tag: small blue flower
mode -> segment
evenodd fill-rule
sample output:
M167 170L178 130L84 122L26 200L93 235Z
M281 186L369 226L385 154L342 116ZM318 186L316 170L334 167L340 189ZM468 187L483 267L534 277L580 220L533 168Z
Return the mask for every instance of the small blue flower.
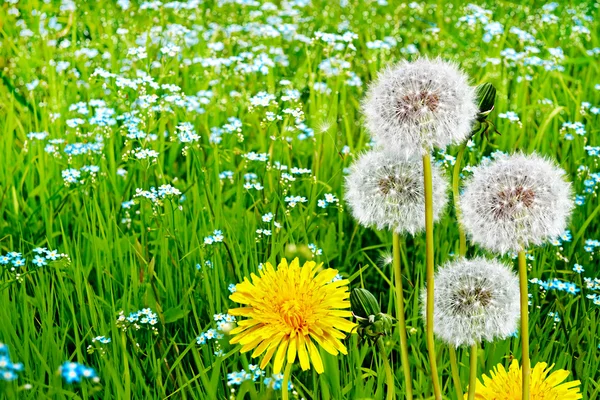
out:
M39 267L47 265L47 263L46 259L41 257L38 255L36 255L32 261L32 262L35 266Z

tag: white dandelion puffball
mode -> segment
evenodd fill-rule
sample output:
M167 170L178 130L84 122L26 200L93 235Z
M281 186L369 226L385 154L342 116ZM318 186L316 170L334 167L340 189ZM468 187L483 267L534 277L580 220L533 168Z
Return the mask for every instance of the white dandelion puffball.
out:
M414 234L425 228L425 218L423 168L422 160L417 157L400 154L382 150L372 150L362 154L352 165L349 174L346 178L346 187L345 198L356 220L363 226L394 230L398 233L406 233ZM434 220L438 220L442 215L447 203L448 182L443 176L439 167L432 165L432 178L434 205Z
M413 62L403 61L381 72L374 83L369 88L366 99L363 103L363 108L366 119L366 126L377 144L394 148L408 153L413 152L424 154L430 151L432 147L445 147L450 144L464 141L469 135L478 112L475 89L469 85L468 78L455 64L438 59L421 58Z
M520 293L518 277L511 271L510 267L496 260L490 260L481 257L470 260L463 258L448 263L439 269L434 278L434 334L448 344L457 347L464 345L468 346L485 341L507 338L516 332L520 315ZM422 291L422 313L424 319L427 299L426 290Z
M536 154L526 155L518 152L512 155L499 155L494 160L474 169L473 176L466 181L463 193L460 198L463 226L473 242L489 250L501 253L516 252L558 237L565 231L573 206L570 183L565 180L565 172L550 161Z

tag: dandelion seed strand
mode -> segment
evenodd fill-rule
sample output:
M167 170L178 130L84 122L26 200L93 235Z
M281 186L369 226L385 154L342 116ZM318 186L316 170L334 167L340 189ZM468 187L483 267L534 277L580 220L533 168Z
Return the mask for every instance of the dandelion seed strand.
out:
M521 331L522 353L522 400L530 400L530 371L529 348L528 310L527 265L525 251L521 250L518 254L519 273L520 283L521 317Z
M478 344L476 343L471 346L470 357L470 370L469 381L468 396L468 400L474 400L476 392L477 370L477 360Z
M403 291L401 270L400 249L400 238L399 234L395 233L393 235L393 264L396 292L397 314L400 338L401 358L405 381L406 397L409 400L413 400L412 386L412 382L408 357L408 349L405 316Z
M395 400L395 389L394 378L385 348L381 335L376 341L377 347L383 362L386 375L386 380L388 388L387 389L387 400Z
M437 400L442 400L435 353L435 344L433 328L434 298L434 249L433 226L433 207L431 162L429 153L426 153L423 157L424 186L425 202L425 211L426 249L426 269L427 291L426 328L427 344L431 374L432 384L434 392L434 398Z

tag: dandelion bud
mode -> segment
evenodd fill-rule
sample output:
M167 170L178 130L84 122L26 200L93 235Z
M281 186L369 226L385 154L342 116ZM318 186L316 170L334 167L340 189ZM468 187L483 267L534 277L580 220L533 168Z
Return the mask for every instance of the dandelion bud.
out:
M354 316L357 320L358 324L357 328L359 336L364 339L370 339L374 341L380 337L390 333L394 322L394 318L380 311L380 307L376 299L368 290L361 288L356 288L351 292L350 297L351 309Z
M381 150L374 150L363 154L352 164L350 173L346 179L346 188L345 197L351 209L353 215L361 225L381 229L389 229L401 233L407 232L413 235L424 228L425 218L423 169L422 160L413 157ZM447 202L447 190L448 184L441 171L437 166L432 164L433 196L436 200L434 204L434 220L439 219L443 213Z
M490 83L483 83L485 84L478 85L475 90L476 94L477 103L479 111L477 115L477 120L480 122L484 121L489 114L493 111L496 93L495 87Z
M435 276L434 309L434 333L447 344L455 346L472 345L483 340L489 341L505 338L516 332L520 313L519 302L519 283L518 279L508 266L495 260L480 258L469 260L463 258L449 263L439 269ZM425 315L427 297L424 289L422 294L423 306L423 315Z
M366 125L376 143L381 145L408 153L426 154L433 147L445 147L452 143L463 142L469 135L478 112L474 88L468 84L468 77L458 69L455 64L438 59L421 58L413 62L403 61L381 72L375 82L370 87L363 108L366 118Z
M355 316L363 318L368 318L369 316L378 314L381 312L380 307L376 299L372 293L365 289L361 288L356 288L352 290L350 296L351 310Z
M528 155L517 153L512 155L499 155L494 160L476 168L472 176L465 184L464 191L460 199L460 207L462 211L462 222L472 241L489 250L501 253L512 251L517 252L533 245L539 245L564 233L573 205L571 198L571 185L565 179L565 172L549 160L535 154Z

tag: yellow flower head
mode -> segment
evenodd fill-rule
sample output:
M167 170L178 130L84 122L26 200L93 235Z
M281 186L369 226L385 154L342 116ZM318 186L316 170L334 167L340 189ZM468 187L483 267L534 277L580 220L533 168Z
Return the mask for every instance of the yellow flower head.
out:
M297 258L289 264L286 259L282 259L276 270L268 262L259 272L259 276L251 274L252 282L245 278L243 282L236 285L236 290L229 298L245 307L230 309L229 314L246 318L238 322L238 327L230 331L233 336L229 343L242 345L241 352L253 350L252 357L257 357L265 353L259 368L265 368L275 354L273 372L280 373L285 361L293 364L297 357L303 370L310 369L309 359L318 374L324 371L322 360L314 341L331 355L347 354L346 348L340 340L347 336L340 331L351 332L356 325L344 317L351 317L348 287L348 279L334 280L338 272L334 269L321 269L322 264L307 262L301 267Z
M530 400L575 400L583 398L579 390L580 381L573 381L562 383L569 375L569 371L563 370L557 370L549 374L554 365L549 366L545 363L538 363L531 372ZM507 372L501 363L490 373L490 377L483 375L483 384L479 381L477 382L475 398L479 400L522 400L522 374L521 369L517 360L513 360Z

